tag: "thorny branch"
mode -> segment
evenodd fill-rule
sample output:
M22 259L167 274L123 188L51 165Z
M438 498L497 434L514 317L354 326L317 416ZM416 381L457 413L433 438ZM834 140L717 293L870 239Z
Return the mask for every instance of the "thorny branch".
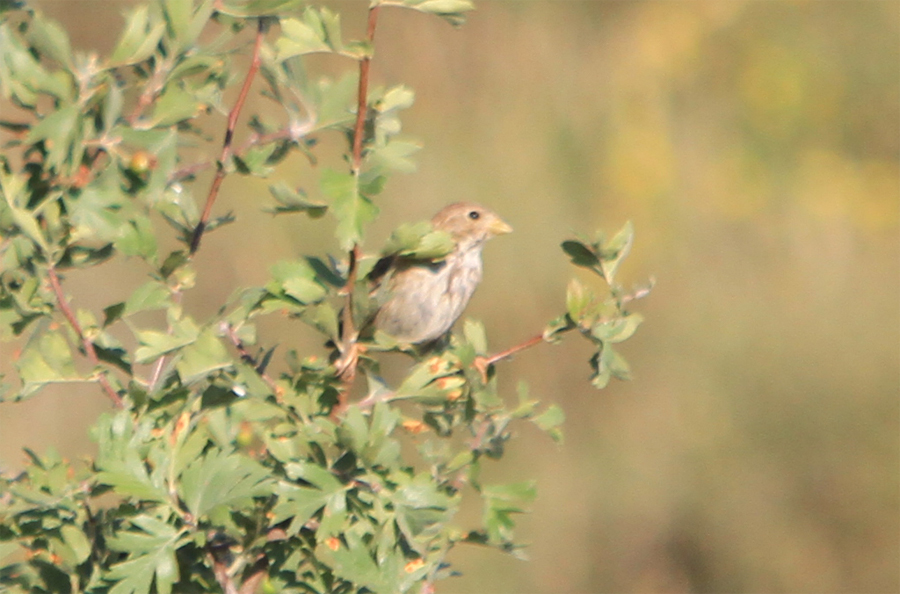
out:
M193 255L198 249L202 236L210 218L212 209L218 195L219 188L226 173L226 164L232 154L232 145L234 132L238 118L245 102L254 77L260 66L261 62L260 51L267 26L263 19L259 19L250 66L236 102L229 114L225 136L221 153L218 161L216 174L209 191L202 215L194 232L189 251Z

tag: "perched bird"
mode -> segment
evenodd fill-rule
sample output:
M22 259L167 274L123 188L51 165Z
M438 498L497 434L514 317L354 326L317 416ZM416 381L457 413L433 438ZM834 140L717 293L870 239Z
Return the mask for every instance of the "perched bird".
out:
M442 260L434 262L418 260L399 259L392 264L393 268L386 283L387 299L377 312L374 319L374 327L388 334L400 342L412 344L428 343L438 339L447 333L466 307L482 277L482 250L485 242L492 237L511 232L512 228L497 215L488 209L473 203L462 202L447 205L430 220L434 229L447 232L452 238L456 248Z

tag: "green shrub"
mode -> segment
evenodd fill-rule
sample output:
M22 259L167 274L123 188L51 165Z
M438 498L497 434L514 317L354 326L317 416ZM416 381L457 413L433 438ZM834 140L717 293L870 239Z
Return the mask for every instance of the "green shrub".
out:
M17 115L0 121L8 137L0 163L0 334L23 345L1 395L6 401L30 398L52 383L92 382L113 407L91 429L99 454L85 465L70 465L54 454L35 455L21 475L0 475L0 585L7 592L377 592L432 591L434 581L451 574L444 557L458 543L477 543L516 553L513 519L536 493L532 482L491 486L478 480L482 460L500 458L515 422L530 421L560 441L563 410L530 400L523 384L513 400L500 392L494 365L519 350L576 329L596 347L590 363L597 388L629 373L614 345L632 335L642 318L626 308L647 289L626 292L614 282L616 270L632 244L630 224L608 239L565 241L562 246L575 265L594 271L604 288L599 295L575 280L569 287L565 312L530 341L490 356L483 326L467 319L460 335L429 351L412 350L416 362L399 386L387 386L377 375L380 352L405 349L382 336L360 343L354 321L363 319L369 304L367 273L387 252L440 259L447 248L426 224L401 227L381 254L365 254L360 247L368 224L377 216L376 200L390 171L409 171L418 145L399 136L399 113L414 101L407 86L369 89L368 74L378 13L385 6L413 8L461 25L470 0L389 0L371 3L366 40L343 41L339 15L292 0L161 0L132 9L116 47L106 59L73 51L62 27L14 1L0 2L0 90ZM267 208L277 215L299 214L335 228L337 256L275 263L266 286L241 288L210 319L196 320L181 304L201 270L192 259L204 237L234 219L215 210L220 183L226 175L268 177L277 163L298 151L316 160L316 139L327 134L348 140L343 162L321 164L314 196L275 180ZM125 301L107 303L100 313L82 308L65 287L65 272L97 266L114 258L128 258L148 272ZM268 373L274 349L258 343L254 319L284 314L320 332L334 353L330 360L289 352L279 374ZM452 524L466 484L483 497L482 525L468 529ZM343 77L309 75L304 56L320 51L344 56L349 69ZM247 96L259 86L283 111L242 115ZM357 374L366 376L369 390L360 399L349 398ZM147 311L165 312L164 325L146 327ZM223 102L231 86L242 89L233 106ZM197 182L200 171L215 172L208 188ZM134 336L130 346L114 336L119 327ZM224 142L209 140L224 119ZM400 448L412 433L419 448ZM252 56L239 76L240 54Z

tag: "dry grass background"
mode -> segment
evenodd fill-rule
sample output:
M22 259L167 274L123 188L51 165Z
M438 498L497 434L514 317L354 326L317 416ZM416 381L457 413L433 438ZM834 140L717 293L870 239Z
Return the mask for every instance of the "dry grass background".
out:
M494 347L505 347L533 333L560 311L571 270L557 244L574 232L613 231L629 218L637 225L636 246L622 273L629 283L655 274L659 284L640 308L648 321L625 347L635 378L597 393L588 385L587 351L575 341L532 349L501 368L501 390L512 395L517 377L529 381L532 394L564 406L569 418L563 447L524 427L502 463L487 467L486 480L538 479L540 493L532 514L522 518L520 536L532 544L527 564L477 547L457 550L452 559L466 575L439 585L439 592L897 592L900 588L900 224L900 12L898 2L714 0L630 1L484 0L460 31L425 15L392 10L381 15L373 71L377 84L407 83L417 91L416 105L404 116L404 132L423 141L418 173L391 178L367 246L373 250L397 223L426 217L457 198L480 201L504 215L517 231L486 247L486 279L466 313L485 322ZM198 285L184 304L198 318L215 310L236 286L263 283L269 262L335 249L329 226L299 217L273 219L259 210L268 200L262 183L227 177L217 209L237 213L238 223L208 236L197 259ZM67 390L0 407L0 462L18 466L21 446L57 448L71 458L92 450L85 432L107 401L93 392ZM128 3L97 0L44 0L33 3L64 23L79 49L109 51ZM143 278L136 267L112 264L69 277L68 290L78 306L98 308ZM260 325L261 339L287 348L320 349L306 328L272 319ZM361 35L366 3L347 0L330 4L342 12L348 38ZM299 159L277 173L292 184L313 186ZM343 66L317 57L323 70Z

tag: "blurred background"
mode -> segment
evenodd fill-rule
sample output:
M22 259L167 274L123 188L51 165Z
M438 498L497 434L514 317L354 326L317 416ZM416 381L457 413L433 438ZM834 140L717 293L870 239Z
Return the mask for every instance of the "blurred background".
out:
M376 84L405 83L417 91L416 105L403 115L404 133L423 142L416 174L391 177L366 247L374 251L399 222L424 219L451 200L470 199L492 207L512 224L516 233L494 240L485 250L486 276L466 315L485 321L493 347L500 350L537 332L563 309L566 284L575 271L557 246L574 233L613 232L630 218L636 225L636 243L619 276L628 285L657 277L650 297L635 305L647 321L623 348L635 378L596 392L588 383L588 346L575 338L524 352L499 368L501 392L512 398L519 377L529 382L532 395L566 409L565 444L559 448L533 427L520 427L503 461L486 466L484 482L536 479L540 491L532 513L521 517L519 537L530 544L528 563L475 547L456 549L451 559L464 576L439 583L438 593L737 592L900 592L900 72L900 13L897 2L720 0L614 1L483 0L459 31L428 15L388 9L380 17L373 74ZM197 258L198 286L185 300L187 310L200 318L216 311L235 287L264 283L267 265L277 260L336 250L330 224L260 212L270 202L263 182L227 177L216 210L237 213L236 225L208 235ZM23 463L23 445L41 451L53 446L72 459L93 451L86 431L108 402L96 392L66 389L17 404L0 404L0 464L15 468ZM77 48L105 53L112 48L129 2L45 0L32 3L65 24ZM78 306L98 309L143 279L144 270L124 262L69 276L67 290ZM260 324L261 341L316 352L322 345L305 327L273 319ZM346 39L363 36L366 2L347 0L330 4L342 13ZM313 190L312 178L299 161L281 168L276 176ZM347 64L316 57L310 67L345 68ZM478 520L479 507L472 504L459 521ZM333 159L326 143L320 160Z

